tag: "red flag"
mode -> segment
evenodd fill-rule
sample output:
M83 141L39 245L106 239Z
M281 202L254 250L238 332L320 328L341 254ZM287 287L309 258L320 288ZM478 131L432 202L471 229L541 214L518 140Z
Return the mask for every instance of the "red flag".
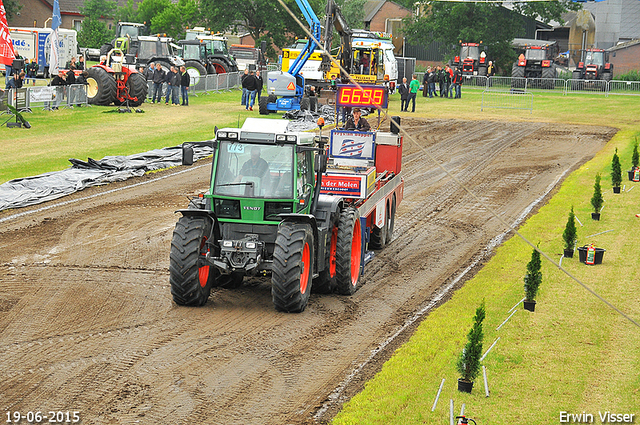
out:
M2 0L0 0L0 64L8 65L12 65L15 55L13 47L13 43L10 35L6 17L6 12Z

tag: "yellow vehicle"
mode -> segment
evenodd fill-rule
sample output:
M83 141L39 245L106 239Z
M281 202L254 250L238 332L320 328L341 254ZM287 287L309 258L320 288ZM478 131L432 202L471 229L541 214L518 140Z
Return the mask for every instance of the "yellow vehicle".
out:
M347 70L356 82L366 84L381 84L388 80L389 76L385 73L384 58L384 50L380 42L360 40L353 43L351 52L352 56L351 64L351 69ZM331 68L325 75L325 79L332 80L339 78L340 74L338 67L333 64ZM342 53L342 47L338 54L338 58Z
M316 49L301 69L300 74L302 74L307 82L314 81L319 81L324 78L323 73L319 68L322 61L321 55L322 51L320 49ZM282 64L281 69L286 72L288 70L295 60L305 47L308 41L307 39L298 39L294 44L282 50Z

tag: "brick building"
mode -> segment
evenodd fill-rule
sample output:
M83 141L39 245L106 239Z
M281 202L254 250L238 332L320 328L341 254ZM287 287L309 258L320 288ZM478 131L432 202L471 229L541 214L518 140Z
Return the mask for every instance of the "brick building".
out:
M411 10L392 1L388 0L370 0L364 4L364 18L363 20L364 28L373 31L380 31L393 34L393 42L396 54L401 54L404 47L404 38L402 34L402 20L412 14Z
M617 45L609 49L610 53L610 61L614 67L614 76L626 73L633 70L640 70L640 39L625 42Z
M19 13L8 20L9 27L50 27L53 10L53 0L19 0L23 6ZM84 17L79 10L84 5L84 0L59 0L59 5L62 19L61 28L72 29L79 30Z

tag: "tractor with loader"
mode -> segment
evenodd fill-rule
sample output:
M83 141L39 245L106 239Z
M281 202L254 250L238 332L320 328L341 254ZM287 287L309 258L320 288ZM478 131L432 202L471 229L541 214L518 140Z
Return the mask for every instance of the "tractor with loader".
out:
M107 56L106 64L99 64L87 69L87 93L88 103L92 105L103 106L107 106L113 104L119 106L123 105L135 107L143 103L147 96L148 90L147 82L145 77L134 69L123 65L124 53L118 49L112 49Z
M404 180L401 173L402 137L395 131L356 132L336 129L331 131L330 137L306 132L292 132L287 129L288 122L249 117L241 128L216 129L210 186L207 192L191 200L188 208L177 211L181 214L173 233L170 256L170 283L173 300L180 306L202 306L207 302L211 289L216 287L233 288L240 286L245 278L260 277L270 279L273 304L278 311L301 312L306 308L311 292L351 295L358 289L365 265L373 258L374 250L380 250L391 241L396 210L403 197ZM351 85L349 93L359 89Z

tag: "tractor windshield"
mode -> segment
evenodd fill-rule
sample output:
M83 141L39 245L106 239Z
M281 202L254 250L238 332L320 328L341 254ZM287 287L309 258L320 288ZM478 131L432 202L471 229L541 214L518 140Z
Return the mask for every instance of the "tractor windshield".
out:
M220 54L226 56L230 55L229 54L226 42L223 40L211 40L210 45L210 50L215 54Z
M604 66L605 61L604 58L604 52L597 52L588 51L586 54L585 60L585 64L594 64L600 66Z
M222 141L218 152L213 190L214 195L277 199L293 199L293 180L292 167L294 155L293 145L271 145Z
M467 58L478 59L480 55L479 48L479 46L463 46L461 49L460 58L464 59Z
M200 60L201 58L205 57L205 48L204 44L183 44L182 47L182 58L186 60L192 59L196 60Z
M545 60L546 58L546 51L542 49L527 49L525 54L525 58L528 60Z

